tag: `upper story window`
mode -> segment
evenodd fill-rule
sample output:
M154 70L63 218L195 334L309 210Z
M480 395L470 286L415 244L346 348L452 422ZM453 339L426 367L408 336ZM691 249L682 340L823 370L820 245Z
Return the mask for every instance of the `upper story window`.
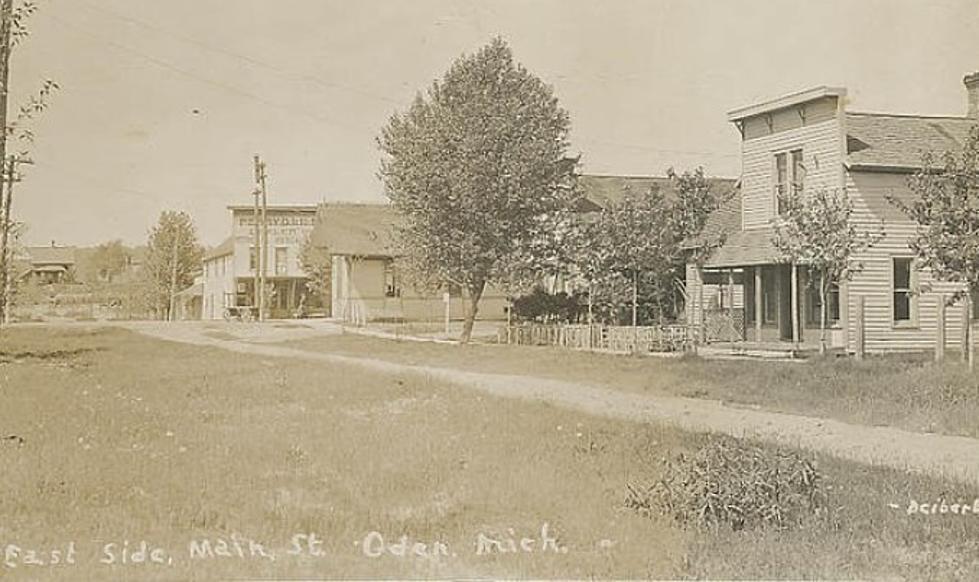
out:
M801 195L804 189L805 169L803 165L803 159L802 150L793 150L790 154L791 158L792 176L792 195Z
M249 270L253 271L257 270L258 266L258 256L257 249L254 245L249 248Z
M284 276L288 274L288 251L287 247L275 247L275 275Z
M800 148L786 152L775 153L775 165L774 186L775 208L778 215L783 215L787 210L787 197L800 195L804 188L805 169L803 162L803 153Z

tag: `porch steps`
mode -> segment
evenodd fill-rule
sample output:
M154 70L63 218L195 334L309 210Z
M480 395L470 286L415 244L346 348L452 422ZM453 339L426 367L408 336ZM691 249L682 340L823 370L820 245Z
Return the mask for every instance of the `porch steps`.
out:
M735 359L742 360L751 359L774 360L794 360L799 361L805 349L788 346L771 346L747 343L742 344L738 343L730 344L719 343L714 345L700 346L697 351L698 355L706 358L719 359Z

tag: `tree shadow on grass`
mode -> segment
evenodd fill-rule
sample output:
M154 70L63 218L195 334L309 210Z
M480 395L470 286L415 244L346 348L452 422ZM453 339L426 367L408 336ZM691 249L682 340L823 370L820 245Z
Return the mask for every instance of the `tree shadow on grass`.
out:
M45 363L54 363L65 362L78 359L83 355L91 353L108 351L106 347L92 347L90 348L64 349L58 350L40 350L8 351L0 350L0 364L18 363L28 361L37 361Z

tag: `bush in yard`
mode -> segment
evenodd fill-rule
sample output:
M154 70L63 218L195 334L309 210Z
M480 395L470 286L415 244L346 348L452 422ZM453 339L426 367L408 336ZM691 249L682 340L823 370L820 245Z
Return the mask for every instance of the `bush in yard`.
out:
M826 498L822 483L823 479L811 460L798 453L770 446L761 446L726 436L711 436L701 448L691 455L681 454L665 462L663 478L649 486L628 484L626 506L648 515L655 510L672 516L684 526L715 528L726 525L735 530L769 527L780 529L800 526L808 517L825 514Z
M520 320L547 323L571 323L578 320L581 309L581 301L578 295L570 295L565 292L560 292L552 294L540 287L535 287L531 293L517 298L513 302L514 315Z

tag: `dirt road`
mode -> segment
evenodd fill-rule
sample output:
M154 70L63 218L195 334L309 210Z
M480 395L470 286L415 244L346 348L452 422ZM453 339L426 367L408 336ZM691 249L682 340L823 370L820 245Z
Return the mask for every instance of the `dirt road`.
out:
M242 353L270 357L293 358L360 367L393 374L420 374L501 397L548 403L592 414L641 422L663 423L698 432L719 432L809 449L860 462L876 464L933 475L944 475L959 481L979 485L979 440L965 437L915 433L893 428L855 425L833 420L728 406L718 401L628 393L576 383L522 376L471 372L457 369L407 365L366 357L355 357L313 352L273 345L273 336L280 341L317 333L339 333L339 328L294 328L250 337L246 334L219 332L200 324L172 325L152 324L127 324L130 329L165 340L217 347Z

